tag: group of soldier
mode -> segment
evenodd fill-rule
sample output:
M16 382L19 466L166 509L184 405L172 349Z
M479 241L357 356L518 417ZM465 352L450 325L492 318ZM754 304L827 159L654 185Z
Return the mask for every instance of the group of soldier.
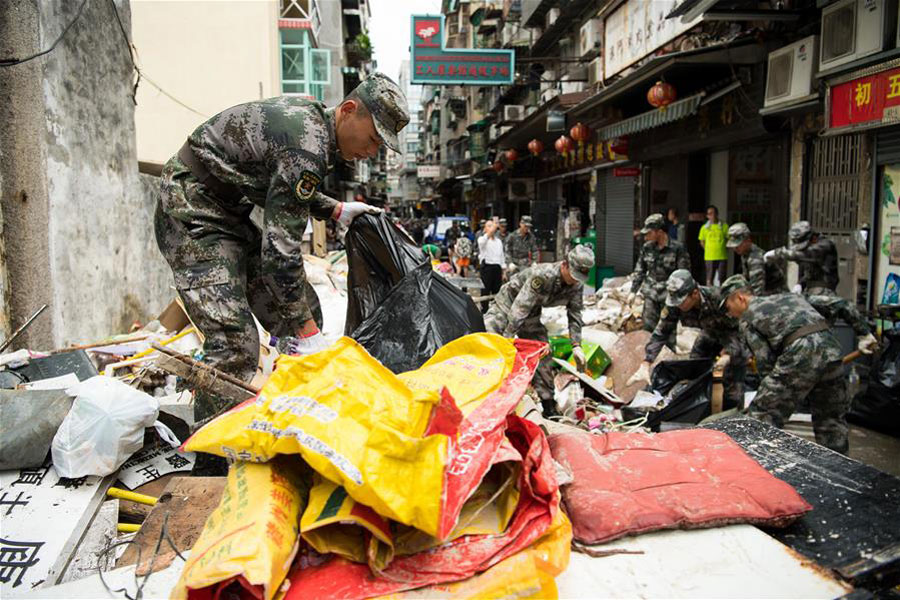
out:
M837 253L833 242L812 229L807 221L796 222L789 230L790 245L765 252L755 244L747 224L737 222L728 229L727 247L740 256L741 272L726 279L720 287L698 285L690 273L690 261L685 245L668 237L661 213L648 216L641 231L646 241L637 260L629 303L639 291L644 299L643 326L652 335L645 348L645 360L629 382L649 381L650 366L666 343L673 346L678 322L702 330L691 350L692 358L718 358L717 367L722 368L727 400L735 407L744 408L744 383L751 357L762 380L747 413L777 427L782 428L799 403L808 398L816 442L844 454L849 448L847 417L849 401L841 347L832 327L838 318L849 323L858 337L858 351L870 355L878 345L865 320L851 303L837 295ZM785 270L787 260L798 263L799 285L793 292L787 290Z

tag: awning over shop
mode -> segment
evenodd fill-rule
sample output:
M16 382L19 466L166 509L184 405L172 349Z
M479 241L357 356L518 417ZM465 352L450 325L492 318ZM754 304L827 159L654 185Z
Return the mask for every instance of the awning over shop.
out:
M607 140L651 129L692 115L698 108L706 92L702 92L672 103L663 109L656 109L628 118L599 130L600 139Z

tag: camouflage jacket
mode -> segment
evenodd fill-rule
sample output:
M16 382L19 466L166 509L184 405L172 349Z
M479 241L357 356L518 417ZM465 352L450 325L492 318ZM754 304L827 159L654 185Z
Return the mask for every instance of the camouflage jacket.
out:
M856 335L861 337L870 333L870 326L851 302L837 295L828 293L829 294L811 295L805 297L806 301L812 306L833 325L840 319L844 321L852 327Z
M797 262L799 269L799 283L804 291L810 288L827 288L835 291L839 282L837 250L835 244L830 239L820 236L815 244L810 243L804 250L792 250L786 247L777 248L775 252L777 257L786 260Z
M316 191L331 165L337 149L334 108L327 110L319 103L294 97L284 96L239 105L226 110L199 126L189 137L190 147L209 172L221 181L236 186L245 197L230 203L220 198L214 203L202 200L202 195L193 203L190 194L182 195L183 202L162 207L167 215L207 229L230 231L227 225L248 214L254 205L262 207L264 212L261 250L262 272L266 285L281 304L285 319L308 313L304 297L304 273L301 242L310 214L321 219L329 218L338 202Z
M523 236L519 230L517 230L508 234L505 243L505 253L508 260L519 266L528 266L538 259L538 247L535 235L530 231Z
M527 318L539 318L543 307L558 306L566 306L570 339L575 343L580 343L582 338L583 285L577 282L573 285L566 284L562 279L560 268L561 262L538 264L517 273L506 283L502 286L495 299L498 308L509 315L505 337L511 337L517 333Z
M764 257L765 252L753 243L749 252L741 256L742 273L749 283L754 295L762 296L774 293L782 293L787 292L786 278L783 266L783 261L779 260L766 264Z
M783 293L763 297L755 296L740 319L740 329L747 344L755 356L758 370L762 373L767 373L773 368L779 355L786 350L783 346L784 339L802 327L823 321L823 316L805 297L790 293ZM836 362L842 358L840 345L829 328L828 333L834 341L825 345L823 350L826 354L822 357L827 362Z
M669 238L666 244L660 249L655 242L646 242L642 247L635 268L631 291L636 292L641 291L646 296L652 296L660 300L666 297L666 281L673 271L680 269L690 269L690 258L684 245Z
M682 322L685 326L699 328L724 346L727 339L739 335L738 321L717 308L721 298L720 291L717 287L698 286L701 294L700 306L688 312L682 312L679 308L666 306L661 313L661 317L645 349L645 360L650 363L655 360L672 333L676 331L678 322Z

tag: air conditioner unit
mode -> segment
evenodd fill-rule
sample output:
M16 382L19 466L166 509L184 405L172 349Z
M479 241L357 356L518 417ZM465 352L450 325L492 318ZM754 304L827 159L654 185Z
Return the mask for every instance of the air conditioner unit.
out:
M599 50L602 42L603 24L601 19L597 18L595 19L590 19L583 24L580 31L580 56L592 55L595 51Z
M525 107L522 105L507 105L503 107L503 122L520 121L524 118L524 113Z
M545 23L546 28L548 28L555 23L560 14L560 8L551 8L547 13Z
M534 199L534 178L510 178L508 184L508 197L510 201L529 201Z
M583 81L572 82L568 81L573 76L566 75L561 78L562 79L560 87L561 87L561 93L564 94L574 93L583 91L585 85Z
M814 81L814 75L817 71L817 36L809 36L769 54L768 59L768 68L764 106L768 107L789 103L816 96L817 92Z
M827 70L887 49L894 39L897 25L897 0L841 0L822 9L821 30L820 69Z
M603 57L597 57L590 62L588 70L588 74L589 84L592 88L602 82L603 74Z

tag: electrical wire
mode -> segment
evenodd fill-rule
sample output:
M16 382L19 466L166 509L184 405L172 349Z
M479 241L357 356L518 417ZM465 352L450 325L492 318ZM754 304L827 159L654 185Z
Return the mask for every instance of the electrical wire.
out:
M81 17L84 8L88 0L82 0L75 17L69 22L58 37L49 48L27 57L20 59L14 58L0 59L0 67L9 67L19 65L52 52L59 43L67 34L76 21Z

